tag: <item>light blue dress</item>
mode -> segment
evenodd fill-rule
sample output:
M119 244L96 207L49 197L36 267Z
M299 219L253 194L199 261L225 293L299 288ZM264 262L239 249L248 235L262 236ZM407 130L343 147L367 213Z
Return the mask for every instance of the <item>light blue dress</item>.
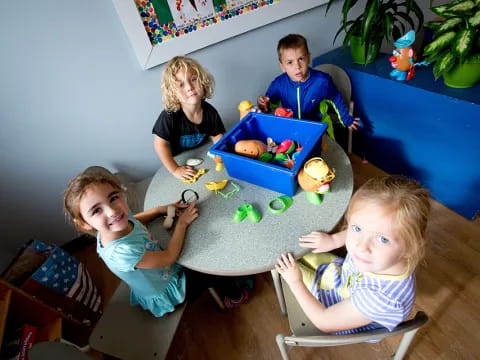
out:
M134 268L144 255L145 251L161 251L160 247L145 227L131 215L128 220L134 225L131 233L110 243L105 247L101 245L100 234L97 234L97 252L110 270L130 287L130 305L139 305L143 308L150 311L154 316L159 317L166 313L174 311L175 306L183 302L185 298L186 280L180 264L151 269L140 269Z

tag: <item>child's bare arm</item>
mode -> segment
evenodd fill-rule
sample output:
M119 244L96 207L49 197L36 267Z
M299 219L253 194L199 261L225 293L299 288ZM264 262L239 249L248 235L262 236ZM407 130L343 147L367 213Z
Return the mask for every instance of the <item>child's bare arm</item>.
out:
M312 323L320 330L326 332L331 332L351 329L366 325L373 322L364 316L356 309L348 299L327 308L317 299L313 295L307 288L302 280L302 275L296 264L295 260L291 254L286 255L284 253L275 266L276 269L286 281L300 306Z
M195 206L196 202L192 202L179 217L170 241L167 248L163 251L146 251L142 258L136 266L138 268L153 268L172 265L178 258L182 249L186 232L188 227L198 216L198 210Z
M154 138L154 148L158 156L163 164L171 174L180 179L190 179L197 173L194 169L189 166L180 166L174 159L171 152L169 142L155 135Z
M346 237L346 230L334 234L330 234L322 232L313 232L303 236L299 238L299 246L307 248L313 248L312 252L315 253L327 252L341 247L345 245Z
M215 136L211 136L211 139L214 144L218 142L223 136L225 134L221 133L223 134L219 134Z
M188 207L188 204L181 204L180 202L176 202L171 204L163 205L152 208L136 214L135 213L134 218L141 222L142 224L147 225L149 222L153 220L159 216L167 213L168 206L173 206L176 208L176 212L181 209Z

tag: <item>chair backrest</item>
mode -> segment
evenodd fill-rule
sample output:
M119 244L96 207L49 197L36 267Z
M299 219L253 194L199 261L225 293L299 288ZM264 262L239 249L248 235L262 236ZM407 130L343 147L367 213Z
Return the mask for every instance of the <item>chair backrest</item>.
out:
M282 278L281 282L290 326L293 335L289 336L277 335L277 342L284 359L288 359L285 348L282 349L283 346L307 346L314 347L337 346L372 341L378 341L388 337L399 335L405 335L406 339L403 340L399 346L395 359L401 359L405 353L408 346L416 331L428 321L428 316L422 312L417 312L414 318L406 321L398 325L393 331L389 331L385 328L372 330L361 333L345 335L332 335L321 331L312 324L299 305L289 287Z
M427 322L428 318L426 314L422 312L418 312L414 318L404 322L399 325L392 331L385 329L377 329L362 333L346 335L331 335L321 331L309 320L296 300L289 287L282 278L282 287L285 298L285 302L287 309L288 322L290 323L290 328L294 336L300 337L305 336L312 337L312 341L317 341L321 340L326 343L330 343L335 345L348 344L383 339L383 338L400 334L421 326Z
M348 75L343 69L336 65L332 64L320 64L313 69L319 70L330 75L336 87L342 95L344 101L347 106L349 106L351 99L351 95L352 91L350 79Z

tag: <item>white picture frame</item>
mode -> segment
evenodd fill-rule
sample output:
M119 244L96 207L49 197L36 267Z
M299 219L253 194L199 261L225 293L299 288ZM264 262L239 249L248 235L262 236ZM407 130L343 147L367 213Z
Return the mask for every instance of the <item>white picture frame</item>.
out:
M134 0L112 0L140 65L145 70L166 62L175 55L185 55L194 51L243 33L304 11L326 4L328 0L282 0L271 5L260 7L254 10L218 23L161 43L152 46Z

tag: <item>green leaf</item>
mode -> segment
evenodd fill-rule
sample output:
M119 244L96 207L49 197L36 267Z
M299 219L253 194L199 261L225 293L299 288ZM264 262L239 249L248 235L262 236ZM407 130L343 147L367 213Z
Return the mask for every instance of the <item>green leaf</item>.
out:
M448 5L439 5L441 6L432 7L431 10L436 14L440 16L442 16L448 12Z
M475 29L463 29L457 33L452 45L452 50L454 54L462 59L466 57L473 45L474 40L475 36Z
M475 53L466 58L465 62L472 63L480 63L480 53Z
M454 31L450 31L450 32L445 33L440 36L433 41L424 48L424 56L429 57L434 57L444 48L452 43L456 35Z
M459 17L454 17L452 18L446 19L445 21L441 22L440 26L436 29L436 35L438 35L447 31L451 30L457 26L459 24L463 22L463 19Z
M343 20L343 24L345 25L347 21L348 17L348 14L350 10L357 2L357 0L345 0L342 8Z
M466 0L452 5L448 7L448 12L449 14L453 14L462 15L467 13L474 8L475 8L475 3L470 0Z
M429 28L435 30L439 28L443 23L442 21L431 21L424 24L424 27Z
M386 14L388 15L385 15L385 30L384 30L387 41L391 42L392 40L392 35L391 37L392 31L392 17L390 14Z
M452 68L456 61L455 55L451 52L446 50L436 62L433 69L433 73L436 80L446 72L447 72Z
M325 15L326 16L332 4L335 0L329 0L329 1L326 8Z
M362 42L365 42L369 34L373 24L376 18L379 14L378 15L378 10L380 7L381 0L368 0L366 5L365 7L364 16L362 24L362 29L361 33L362 38Z
M478 9L473 16L469 17L468 20L469 25L473 27L476 27L480 25L480 9Z
M344 32L348 33L348 29L347 31L348 26L356 22L352 20L350 21L348 21L344 27L343 24L337 32L334 38L333 42L334 44L339 34L343 31L346 31ZM344 41L343 46L349 45L347 44L349 43ZM354 26L351 26L350 29L354 28Z

